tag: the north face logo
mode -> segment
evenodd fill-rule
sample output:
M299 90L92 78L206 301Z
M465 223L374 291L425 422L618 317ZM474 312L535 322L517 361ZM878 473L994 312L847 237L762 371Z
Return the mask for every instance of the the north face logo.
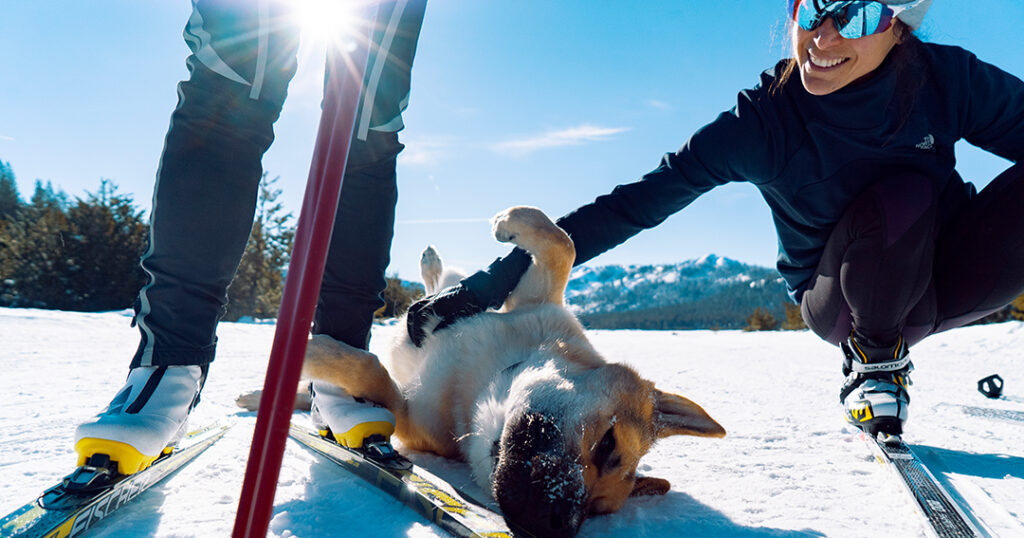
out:
M930 150L934 148L935 140L933 134L927 134L924 138L920 143L915 146L917 149L926 150Z

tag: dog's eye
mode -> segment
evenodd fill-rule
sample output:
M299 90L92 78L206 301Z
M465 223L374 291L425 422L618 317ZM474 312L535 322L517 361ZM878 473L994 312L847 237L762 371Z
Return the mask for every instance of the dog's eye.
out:
M616 442L614 434L614 428L610 428L595 447L593 461L596 468L599 474L606 470L614 469L620 465L622 459L614 453L616 446Z

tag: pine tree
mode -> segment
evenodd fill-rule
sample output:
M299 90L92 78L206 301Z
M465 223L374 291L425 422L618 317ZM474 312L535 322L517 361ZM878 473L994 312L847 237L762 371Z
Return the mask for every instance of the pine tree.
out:
M15 295L13 273L16 266L17 238L15 224L20 215L22 203L18 192L14 174L10 164L0 161L0 306L10 305L15 301Z
M390 318L402 316L414 302L424 295L424 291L420 288L405 285L396 275L391 277L386 277L387 287L382 293L382 298L385 302L385 305L375 313L375 317L382 318Z
M68 276L70 272L68 259L64 250L66 239L70 231L70 224L51 187L52 199L38 198L38 202L23 207L19 214L19 218L5 223L0 241L0 268L4 269L2 304L6 306L65 309L71 305Z
M1012 302L1010 306L1011 310L1011 315L1014 320L1020 321L1024 321L1024 295L1020 295Z
M81 311L99 311L123 309L131 305L146 277L138 262L147 247L148 229L141 212L136 209L130 196L118 194L116 184L102 178L99 192L89 194L85 200L80 200L67 211L71 232L65 243L64 251L69 263L68 286L71 293L69 309Z
M223 320L236 321L245 315L260 318L273 318L277 316L283 290L284 272L287 266L294 237L294 229L288 225L292 217L290 213L283 213L283 205L277 201L281 191L273 187L280 177L269 180L266 172L261 180L256 214L252 230L238 270L228 290L228 304Z
M144 278L137 261L145 248L147 229L140 212L133 207L131 198L117 193L115 185L107 180L101 180L100 190L69 207L67 194L37 180L31 203L22 207L16 220L5 222L0 233L0 305L86 311L121 309L130 306Z
M65 210L69 204L69 200L67 194L60 190L53 187L52 182L48 181L44 187L42 180L37 179L35 183L35 187L33 195L30 202L33 207L41 209L50 209Z
M22 204L16 182L15 176L10 164L0 161L0 222L14 219Z
M763 310L759 307L755 309L753 314L747 318L748 325L742 330L747 331L770 331L774 330L778 327L778 323L774 316L767 310Z
M782 325L782 330L803 330L808 328L802 317L800 306L792 303L784 303L786 320Z

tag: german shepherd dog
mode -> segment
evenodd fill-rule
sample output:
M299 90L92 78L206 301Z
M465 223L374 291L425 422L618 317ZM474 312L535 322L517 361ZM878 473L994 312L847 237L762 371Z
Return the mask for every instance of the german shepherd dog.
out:
M563 306L563 296L576 253L570 237L538 209L514 206L491 219L495 239L515 244L531 254L532 264L500 310L476 314L435 332L436 321L428 324L422 347L416 347L405 332L395 341L387 369L374 355L318 334L310 339L303 372L305 377L333 383L351 394L381 404L396 415L396 435L406 447L468 462L480 487L492 493L509 523L539 536L574 536L587 515L616 512L630 496L664 494L671 488L665 479L636 476L639 460L659 438L677 435L723 437L726 431L700 407L682 396L663 392L625 365L607 362L588 342L583 326ZM462 276L444 271L438 254L428 247L420 261L428 295Z

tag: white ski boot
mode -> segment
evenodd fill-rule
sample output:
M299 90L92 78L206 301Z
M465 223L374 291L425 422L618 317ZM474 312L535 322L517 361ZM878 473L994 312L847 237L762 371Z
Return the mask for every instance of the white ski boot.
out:
M909 396L907 388L911 383L908 375L913 368L906 345L901 336L894 346L876 347L860 341L852 335L841 346L845 356L843 371L847 377L841 390L840 399L844 407L844 414L847 421L873 437L888 443L898 441L903 432L902 425L908 419Z
M391 411L374 403L352 397L341 388L325 382L315 381L310 386L312 397L311 419L321 436L332 438L342 445L351 448L363 448L366 441L389 443L390 436L395 432L395 418Z
M161 366L157 367L139 367L131 369L125 384L108 406L91 420L78 426L75 435L75 450L78 454L78 466L84 465L92 455L105 454L117 464L119 473L129 475L145 469L163 453L169 452L185 432L188 415L199 399L199 393L205 379L205 370L198 366Z

